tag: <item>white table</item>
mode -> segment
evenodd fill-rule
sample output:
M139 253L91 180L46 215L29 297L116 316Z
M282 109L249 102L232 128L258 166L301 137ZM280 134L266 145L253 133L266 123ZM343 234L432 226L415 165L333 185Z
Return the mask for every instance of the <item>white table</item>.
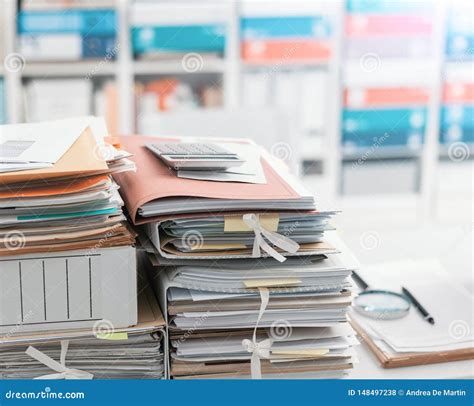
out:
M382 368L378 360L365 343L361 343L356 349L359 357L359 362L346 378L349 379L455 379L474 378L474 361L470 360L415 366L395 368Z

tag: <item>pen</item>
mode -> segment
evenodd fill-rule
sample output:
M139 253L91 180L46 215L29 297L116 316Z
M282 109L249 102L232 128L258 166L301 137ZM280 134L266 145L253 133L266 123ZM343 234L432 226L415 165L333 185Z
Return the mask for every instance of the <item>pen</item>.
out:
M428 312L418 301L410 292L409 290L404 287L402 287L402 292L406 295L421 314L423 316L424 320L428 321L430 324L434 325L435 323L434 319Z

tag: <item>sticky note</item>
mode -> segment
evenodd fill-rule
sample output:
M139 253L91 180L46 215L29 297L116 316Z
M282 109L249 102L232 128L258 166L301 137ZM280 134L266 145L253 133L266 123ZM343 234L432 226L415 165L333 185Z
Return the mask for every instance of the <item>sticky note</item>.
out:
M252 229L247 226L243 220L242 216L234 215L224 216L224 232L237 232L252 231ZM269 213L265 214L259 214L259 220L261 225L265 230L276 232L278 229L279 221L279 217L278 213Z
M108 333L100 333L96 334L96 338L100 339L109 340L127 340L128 338L128 333L124 332L112 332Z
M270 287L275 286L281 286L296 285L301 283L301 279L291 278L286 279L261 279L245 280L244 283L247 288Z
M285 355L297 357L318 357L323 356L329 353L328 349L299 349L291 350L287 349L283 350L273 349L270 351L275 355Z

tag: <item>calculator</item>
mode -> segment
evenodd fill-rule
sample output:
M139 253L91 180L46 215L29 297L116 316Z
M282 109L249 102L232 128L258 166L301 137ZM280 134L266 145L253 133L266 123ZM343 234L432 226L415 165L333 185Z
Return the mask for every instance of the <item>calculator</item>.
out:
M209 143L152 143L144 145L168 166L176 170L184 169L189 170L214 171L223 171L229 168L239 166L243 164L244 160L240 159L238 155L217 144Z

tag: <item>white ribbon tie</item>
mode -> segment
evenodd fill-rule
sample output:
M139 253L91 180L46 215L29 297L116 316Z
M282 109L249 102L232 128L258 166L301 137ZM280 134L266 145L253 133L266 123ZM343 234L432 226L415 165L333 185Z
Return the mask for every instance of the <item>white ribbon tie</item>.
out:
M260 248L262 249L268 254L280 262L284 262L286 258L268 244L265 238L271 242L275 246L289 253L296 253L300 247L299 244L288 238L276 232L266 230L261 224L258 215L252 213L243 215L243 220L246 225L254 231L255 237L253 247L252 257L257 258L261 256Z
M259 323L265 311L269 301L269 292L267 288L259 288L261 303L258 318L254 330L252 340L246 339L242 340L242 345L247 352L251 353L251 375L252 379L262 379L261 366L260 358L268 359L270 356L270 352L273 341L271 338L265 339L259 342L257 342L256 336Z
M30 345L26 351L27 354L56 372L51 374L43 375L34 379L92 379L94 374L76 369L70 369L65 366L66 360L66 356L69 344L69 340L61 340L61 347L60 362L58 362L42 352L31 346Z

